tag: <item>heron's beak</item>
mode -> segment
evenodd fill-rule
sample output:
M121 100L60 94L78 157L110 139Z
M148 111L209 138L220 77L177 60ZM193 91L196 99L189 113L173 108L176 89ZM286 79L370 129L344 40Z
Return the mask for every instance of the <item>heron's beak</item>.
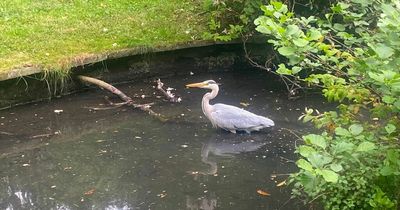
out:
M194 83L188 84L185 86L189 88L192 87L196 87L200 88L208 85L202 82L200 83Z

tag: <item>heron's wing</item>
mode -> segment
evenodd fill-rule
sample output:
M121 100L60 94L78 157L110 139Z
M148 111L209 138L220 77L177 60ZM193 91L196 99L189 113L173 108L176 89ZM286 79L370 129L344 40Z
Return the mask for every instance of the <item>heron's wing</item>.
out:
M217 126L229 130L247 130L258 127L268 127L274 125L273 121L265 117L259 116L247 111L234 106L223 104L214 104L212 113L213 120Z

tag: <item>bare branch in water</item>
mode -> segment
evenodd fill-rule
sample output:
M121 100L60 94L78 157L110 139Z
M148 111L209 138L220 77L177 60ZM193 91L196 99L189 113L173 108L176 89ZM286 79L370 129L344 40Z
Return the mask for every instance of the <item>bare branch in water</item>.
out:
M154 103L144 104L135 104L131 97L128 96L118 89L110 84L98 79L86 76L79 75L78 78L79 79L84 82L96 85L101 88L107 90L116 95L122 100L125 102L119 103L115 103L111 102L107 97L106 100L108 100L109 104L113 106L112 108L116 107L120 107L124 105L131 106L134 108L137 108L157 118L162 121L166 121L166 119L162 115L151 110L151 105ZM110 108L100 108L92 107L90 109L97 110L101 110L112 109Z
M98 86L101 88L105 89L118 96L124 101L129 103L134 101L131 98L126 95L121 91L113 86L101 80L94 78L86 76L79 75L78 77L81 81L97 85Z
M157 82L157 89L162 93L163 93L166 98L171 102L178 103L176 102L181 102L181 98L179 97L178 97L169 90L167 88L166 90L163 88L164 84L162 83L160 79L158 79Z

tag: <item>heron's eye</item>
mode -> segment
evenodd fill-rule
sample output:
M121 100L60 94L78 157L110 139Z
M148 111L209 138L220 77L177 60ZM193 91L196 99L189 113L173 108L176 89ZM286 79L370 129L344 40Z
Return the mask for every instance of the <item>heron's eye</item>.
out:
M216 82L214 81L208 81L208 84L216 84Z

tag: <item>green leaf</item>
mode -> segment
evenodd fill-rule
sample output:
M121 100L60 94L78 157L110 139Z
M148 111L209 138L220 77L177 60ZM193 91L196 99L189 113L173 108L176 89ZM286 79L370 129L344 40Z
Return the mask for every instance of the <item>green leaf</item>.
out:
M384 176L388 176L396 174L397 171L397 173L399 172L395 169L389 166L383 166L380 171L380 173Z
M330 167L333 171L338 172L343 170L343 168L340 164L332 163L330 166Z
M296 52L295 48L289 47L280 47L278 50L279 53L284 56L288 56L292 55Z
M359 124L352 124L349 128L350 133L355 136L359 135L363 130L363 127Z
M373 47L373 49L376 53L381 59L386 59L393 55L394 53L394 52L393 48L387 46L381 43L377 44L377 45Z
M313 171L313 168L311 164L307 161L303 159L299 159L296 163L298 167L310 172Z
M383 74L379 74L371 72L368 72L369 77L379 82L384 83L385 78Z
M333 146L333 151L336 153L349 152L350 154L353 150L355 146L353 143L344 142L341 142L337 143L337 144Z
M339 136L350 136L350 132L348 130L341 127L337 127L335 130L335 134Z
M309 39L312 40L319 40L322 36L322 35L319 31L314 28L313 28L309 30L311 31L310 32Z
M400 109L400 99L398 99L393 105L398 109Z
M279 68L275 71L278 73L284 75L292 75L292 71L290 69L286 68L287 67L283 64L279 64L278 66Z
M321 169L321 174L325 180L325 181L335 183L337 183L339 177L338 174L331 170L323 169L322 171Z
M303 138L307 143L323 148L321 149L325 149L327 145L327 144L324 137L319 135L312 134L308 134L310 135L303 136Z
M393 97L388 95L386 95L382 97L382 101L388 104L393 104L396 100L397 99Z
M308 160L311 164L312 165L317 168L321 168L325 166L327 164L331 163L332 160L334 160L330 157L325 155L317 154L319 153L314 153L309 155Z
M333 28L339 31L345 31L345 26L343 24L335 23L333 26Z
M302 70L302 68L297 66L294 66L292 69L292 74L296 74Z
M376 148L375 144L371 142L365 142L361 143L357 148L356 151L363 152L371 151L372 150Z
M303 145L302 145L298 147L297 150L300 154L301 155L304 157L308 158L310 155L316 152L315 149L309 146Z
M302 38L297 38L299 39L294 39L293 42L296 46L301 47L302 47L306 46L309 42L306 40Z
M298 37L300 36L301 32L301 31L297 25L288 25L287 27L286 34L287 36Z
M314 189L317 183L316 182L316 175L312 172L307 172L307 171L304 173L298 173L296 177L299 181L305 188L310 190Z
M386 131L389 135L393 133L394 131L395 133L396 127L394 125L389 123L389 124L386 125L385 128Z

